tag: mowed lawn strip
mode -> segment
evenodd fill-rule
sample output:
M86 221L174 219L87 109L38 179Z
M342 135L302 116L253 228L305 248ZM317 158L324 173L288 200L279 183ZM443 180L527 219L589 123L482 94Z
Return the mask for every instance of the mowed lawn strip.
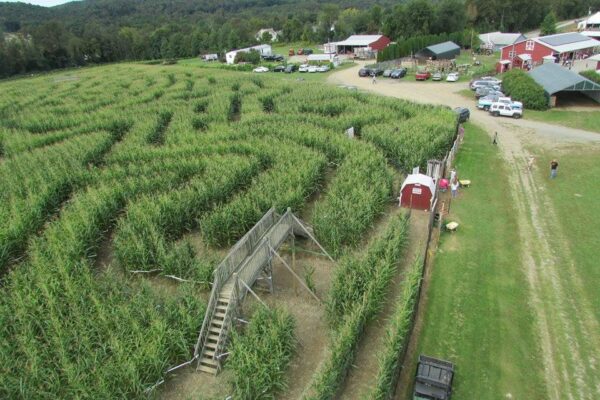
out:
M566 240L567 254L560 254L565 267L563 273L569 273L568 263L574 265L578 280L581 284L583 291L570 295L584 296L590 304L596 320L596 324L600 323L600 272L598 266L598 256L600 252L600 200L600 187L597 183L600 175L600 146L589 148L577 148L555 153L544 151L537 158L537 167L538 179L544 186L559 220L562 236L555 235L551 240ZM557 180L549 180L549 163L552 158L557 158L559 162L559 174ZM559 247L559 243L555 243L555 250ZM596 332L596 341L600 332Z
M459 178L472 180L472 186L461 190L459 196L452 204L447 221L454 220L461 224L456 233L443 233L434 263L423 327L419 344L419 353L450 360L456 364L453 399L544 399L546 395L542 376L543 366L531 308L528 304L528 285L521 261L516 217L508 190L509 186L506 169L496 147L492 145L488 135L478 127L467 124L464 144L456 161Z
M524 114L524 118L558 125L600 133L600 107L598 111L574 111L552 110L542 111L526 110Z

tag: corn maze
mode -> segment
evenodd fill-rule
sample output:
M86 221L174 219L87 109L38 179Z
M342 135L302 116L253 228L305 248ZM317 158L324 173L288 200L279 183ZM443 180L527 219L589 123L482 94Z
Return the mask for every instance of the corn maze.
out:
M163 377L167 368L190 359L203 316L213 270L219 261L217 249L226 249L255 224L270 207L301 213L315 193L320 192L309 219L317 238L335 258L360 245L392 196L394 178L431 158L442 157L454 137L456 119L451 110L408 103L308 82L285 82L274 77L258 77L250 74L175 66L115 65L0 83L0 377L0 399L88 398L93 399L146 398L145 390ZM335 288L342 303L333 305L330 312L344 314L369 290L341 280ZM180 278L172 290L160 290L153 282L155 275L131 275L135 269ZM189 238L198 234L206 248L201 252ZM349 140L344 131L353 126L358 137ZM324 175L329 172L333 177L325 185ZM357 310L344 320L349 324Z

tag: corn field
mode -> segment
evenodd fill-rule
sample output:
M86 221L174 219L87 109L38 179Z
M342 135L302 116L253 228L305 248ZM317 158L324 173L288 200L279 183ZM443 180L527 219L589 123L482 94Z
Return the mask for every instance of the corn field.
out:
M391 187L400 174L446 152L455 131L455 118L451 110L427 107L306 82L289 83L270 76L258 77L242 72L210 70L189 66L120 65L58 73L0 83L0 376L0 399L98 398L147 398L146 390L162 378L169 367L189 360L204 314L206 292L222 251L236 241L273 205L280 213L289 207L300 216L312 200L309 220L319 241L337 257L359 246L394 194ZM338 277L333 289L339 299L329 302L328 312L341 318L351 331L361 327L352 321L365 321L364 315L353 316L372 290L366 281L385 278L376 274L392 250L375 246L364 260L342 261L347 277ZM281 330L271 332L273 341L283 341L285 351L272 367L284 368L288 362L294 322L278 314L270 317L281 323ZM192 282L174 284L174 290L161 290L155 283L156 275L173 276ZM265 386L277 391L279 375L266 371ZM234 347L245 351L253 337L234 339ZM399 221L389 241L404 234ZM344 131L353 126L358 138L349 139ZM199 237L208 250L200 252L194 238ZM231 365L252 369L251 365L233 360ZM132 271L157 271L153 274L133 275ZM371 310L378 300L369 300L364 307ZM332 171L333 177L325 183L325 171Z

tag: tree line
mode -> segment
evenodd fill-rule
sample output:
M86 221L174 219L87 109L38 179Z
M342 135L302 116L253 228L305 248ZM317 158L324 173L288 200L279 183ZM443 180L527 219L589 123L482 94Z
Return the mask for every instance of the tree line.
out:
M255 33L261 28L272 27L283 32L279 40L286 42L305 41L319 43L343 39L352 34L369 33L381 33L400 43L414 37L448 34L472 28L482 32L490 30L523 31L538 27L550 10L559 19L581 16L600 7L600 0L410 0L398 3L390 0L347 0L335 2L319 3L315 0L299 2L292 0L234 0L230 1L206 0L201 2L189 0L98 0L75 2L50 9L22 4L8 3L0 4L0 77L51 69L128 60L162 59L190 57L209 52L222 53L231 49L256 43Z

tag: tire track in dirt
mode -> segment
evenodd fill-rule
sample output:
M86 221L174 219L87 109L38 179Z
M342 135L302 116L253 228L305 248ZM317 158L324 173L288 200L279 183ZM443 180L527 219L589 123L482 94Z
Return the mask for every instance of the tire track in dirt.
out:
M589 301L583 294L582 280L572 262L563 262L571 259L565 236L560 227L559 221L549 198L536 183L531 172L525 168L529 155L524 147L524 139L532 139L543 146L554 147L559 142L600 142L600 135L579 130L530 121L501 120L475 110L471 117L485 128L490 136L499 131L501 153L510 167L510 191L518 213L519 227L518 238L523 244L522 260L525 273L530 286L531 306L536 317L540 349L544 362L544 374L548 399L591 399L600 397L600 386L597 381L598 363L593 353L600 347L599 325ZM374 85L356 76L356 69L349 69L331 76L329 82L351 85L381 94L421 102L456 106L464 104L466 100L454 92L462 87L443 84L438 85L407 82L384 82Z

